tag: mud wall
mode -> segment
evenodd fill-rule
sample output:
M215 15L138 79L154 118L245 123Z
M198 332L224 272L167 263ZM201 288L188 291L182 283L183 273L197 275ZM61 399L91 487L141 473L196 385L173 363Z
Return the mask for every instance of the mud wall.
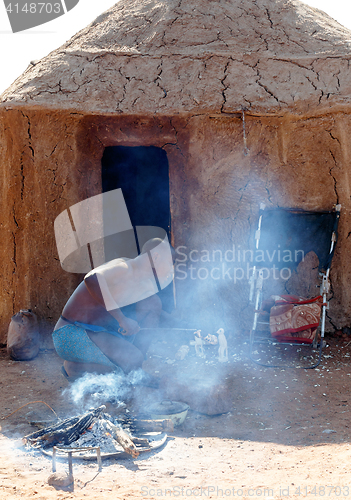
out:
M105 147L113 145L155 145L173 151L170 171L179 165L180 148L177 144L176 130L169 119L156 120L141 117L120 119L105 117L88 117L78 113L56 113L34 110L7 109L0 112L0 171L1 181L0 222L1 234L0 253L2 265L0 276L0 343L4 343L11 316L20 309L29 308L36 312L40 320L43 337L48 337L66 301L83 276L64 272L59 263L54 234L54 220L65 209L78 202L101 192L101 159ZM170 173L172 179L177 177L174 171Z
M175 277L177 304L185 317L202 327L222 324L228 329L247 328L249 314L247 277L234 280L234 267L240 267L233 260L233 244L237 252L251 248L256 225L259 203L264 202L267 206L298 207L309 209L328 209L337 202L343 205L338 244L331 275L333 296L331 304L329 328L349 325L351 321L350 291L347 286L351 270L349 262L350 206L349 162L350 150L347 139L351 131L349 115L341 113L325 116L245 117L245 144L242 115L225 116L141 117L86 116L75 112L57 113L22 108L2 110L0 118L0 170L1 182L0 221L1 235L0 254L3 265L0 280L0 341L4 341L11 316L21 308L32 308L42 321L43 333L47 335L58 317L65 302L82 277L62 271L58 259L54 237L53 223L58 214L77 202L101 192L101 157L106 146L119 145L133 146L150 145L164 148L169 159L172 226L172 242L178 250L178 266Z
M350 118L343 113L334 116L306 117L285 116L280 118L245 116L245 144L242 118L222 117L195 117L190 120L183 132L189 141L186 173L186 196L189 206L189 215L187 221L177 220L174 225L178 244L187 247L181 249L180 261L181 265L178 275L178 296L187 317L196 316L198 326L216 328L222 325L228 329L248 329L252 320L252 310L248 304L249 290L247 268L252 266L249 255L243 263L243 251L253 248L259 205L263 202L268 207L296 207L313 210L330 210L334 204L341 203L343 208L339 228L339 239L331 273L332 297L328 314L327 329L332 330L350 324L350 293L348 285L351 269L349 262L350 242L350 198L349 167L350 147L347 140L350 129ZM274 293L287 292L283 289L279 289ZM193 293L188 293L190 284Z
M2 264L0 314L1 321L0 340L4 341L8 324L12 314L23 308L31 308L44 322L42 326L45 332L45 323L51 324L56 320L57 311L68 290L73 288L78 278L73 275L64 276L60 270L53 234L53 221L57 214L69 204L77 202L86 193L83 181L77 184L77 170L71 166L76 165L76 150L75 131L79 118L75 114L63 116L59 113L49 116L42 112L29 112L21 110L10 110L2 113L0 118L1 194L0 224L1 230L1 239L0 252Z

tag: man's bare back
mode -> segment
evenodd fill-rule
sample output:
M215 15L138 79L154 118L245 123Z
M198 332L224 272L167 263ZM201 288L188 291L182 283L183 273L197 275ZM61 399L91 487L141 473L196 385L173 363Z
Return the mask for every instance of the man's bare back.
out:
M72 322L78 321L79 322L95 325L106 326L111 320L111 316L102 305L96 301L88 290L84 280L78 286L67 302L62 312L62 316ZM67 324L61 317L55 325L55 330Z

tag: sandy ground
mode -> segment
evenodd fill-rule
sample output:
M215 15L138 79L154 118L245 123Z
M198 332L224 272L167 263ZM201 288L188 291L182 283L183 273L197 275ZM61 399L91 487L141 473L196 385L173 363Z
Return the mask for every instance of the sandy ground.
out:
M233 374L232 410L228 413L210 417L190 410L186 421L169 436L166 444L154 453L142 454L135 460L105 460L100 473L95 462L75 461L73 466L74 484L69 490L63 490L49 485L47 481L51 471L51 460L37 451L27 452L21 443L20 438L36 429L28 423L33 420L52 419L52 412L42 403L28 405L1 422L0 444L1 450L0 481L0 499L18 498L43 500L54 499L118 499L141 498L152 499L201 497L206 498L315 498L351 498L351 457L349 415L351 342L346 339L328 338L321 365L315 370L266 368L253 364L247 355L247 338L235 339L236 356L230 356L229 368ZM61 361L52 350L41 351L37 358L28 362L16 362L9 360L4 349L0 353L1 390L2 394L0 415L4 417L26 403L41 400L50 405L61 418L77 414L77 408L63 391L69 384L60 374ZM60 461L56 469L60 472L67 471L67 461ZM147 396L154 390L139 388L139 397Z

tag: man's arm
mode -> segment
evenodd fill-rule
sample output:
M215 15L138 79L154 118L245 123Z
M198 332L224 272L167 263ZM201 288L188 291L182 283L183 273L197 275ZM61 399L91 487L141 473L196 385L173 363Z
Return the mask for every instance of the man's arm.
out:
M89 274L84 279L85 284L89 292L94 299L108 311L111 316L115 318L125 332L124 335L129 336L138 332L140 328L136 321L126 317L121 311L118 305L111 294L105 279L103 275L97 273Z

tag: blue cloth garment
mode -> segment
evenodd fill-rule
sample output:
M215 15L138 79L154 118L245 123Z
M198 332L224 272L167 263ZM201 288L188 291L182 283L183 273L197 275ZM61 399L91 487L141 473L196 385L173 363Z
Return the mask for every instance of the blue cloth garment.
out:
M129 336L124 335L116 330L115 327L120 328L118 323L116 320L114 325L107 325L110 327L108 328L98 325L89 324L77 321L72 321L68 319L61 315L61 318L65 321L71 324L96 333L101 332L106 332L112 335L122 339L126 340L131 343L134 343L135 338L136 334Z
M96 363L117 368L117 365L113 364L107 357L90 338L87 333L87 330L94 333L105 332L129 342L134 343L136 335L126 336L118 332L119 325L118 321L111 317L111 322L105 327L98 325L89 324L77 321L74 322L62 316L60 317L68 323L70 323L54 331L52 335L55 348L60 357L68 361L84 363ZM135 303L120 309L130 317L135 316Z
M63 359L68 361L84 363L94 363L116 367L116 365L109 360L98 347L89 337L86 331L83 327L73 324L68 324L54 331L52 335L53 341L57 354Z

